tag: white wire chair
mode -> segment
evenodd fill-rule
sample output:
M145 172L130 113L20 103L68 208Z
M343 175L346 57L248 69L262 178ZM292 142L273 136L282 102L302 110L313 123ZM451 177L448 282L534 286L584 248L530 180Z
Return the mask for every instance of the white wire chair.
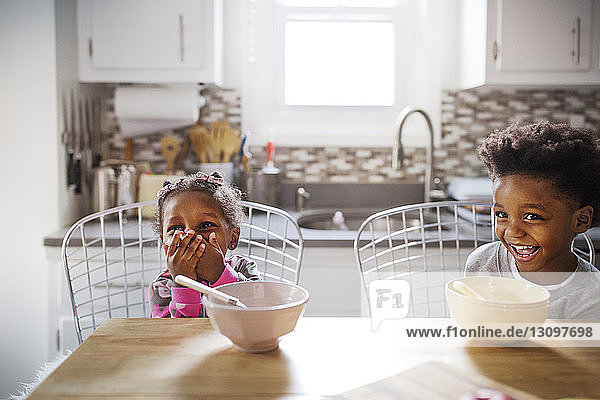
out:
M165 267L160 241L152 229L152 220L142 218L142 208L155 206L154 200L120 206L85 216L71 226L64 236L61 251L71 302L77 338L80 343L108 318L142 318L150 315L148 286ZM303 251L303 239L296 221L286 212L277 208L249 202L242 202L249 218L243 223L239 247L233 254L245 254L255 261L263 279L298 283Z
M408 205L382 211L368 217L359 227L354 243L354 252L369 310L371 312L369 284L376 280L395 279L408 281L410 288L410 295L408 303L408 317L448 317L449 313L445 299L445 284L450 280L463 275L466 259L473 249L483 244L496 240L494 229L494 217L489 203L470 201L445 201ZM588 236L583 234L572 243L573 251L594 264L594 249Z
M164 264L160 243L152 229L152 221L142 218L142 207L155 205L154 201L148 201L120 206L95 213L84 217L71 226L64 237L61 252L70 294L77 338L80 343L100 325L105 319L119 317L147 317L150 313L148 298L148 286L159 274Z
M254 202L242 201L247 217L246 221L242 223L240 239L238 246L231 254L240 254L248 257L257 263L259 272L264 280L274 280L298 284L300 276L300 269L303 255L304 243L300 227L292 216L282 209Z

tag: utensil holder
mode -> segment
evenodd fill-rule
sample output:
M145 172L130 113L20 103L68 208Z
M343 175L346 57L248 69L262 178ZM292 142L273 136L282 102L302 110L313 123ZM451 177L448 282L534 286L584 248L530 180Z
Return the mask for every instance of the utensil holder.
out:
M275 206L279 206L280 202L281 186L281 173L265 173L263 170L251 171L248 181L248 199L255 202Z

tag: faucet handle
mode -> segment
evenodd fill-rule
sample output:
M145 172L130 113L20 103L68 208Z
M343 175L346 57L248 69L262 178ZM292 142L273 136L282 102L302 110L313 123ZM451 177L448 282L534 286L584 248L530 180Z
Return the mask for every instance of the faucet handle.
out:
M306 206L306 204L310 198L310 193L303 187L298 187L296 191L296 195L295 200L296 211L302 211Z
M434 187L430 190L430 199L436 201L447 200L449 197L446 186L441 180L438 176L433 178L433 183Z

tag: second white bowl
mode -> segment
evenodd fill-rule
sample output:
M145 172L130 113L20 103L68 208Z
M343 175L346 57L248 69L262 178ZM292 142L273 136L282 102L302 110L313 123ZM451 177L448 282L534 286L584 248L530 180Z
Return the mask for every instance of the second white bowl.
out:
M456 322L463 327L493 323L542 323L547 319L550 293L546 289L522 280L489 276L469 276L455 279L447 283L445 289L447 301L451 315ZM458 281L463 282L487 300L481 300L464 294L453 284Z

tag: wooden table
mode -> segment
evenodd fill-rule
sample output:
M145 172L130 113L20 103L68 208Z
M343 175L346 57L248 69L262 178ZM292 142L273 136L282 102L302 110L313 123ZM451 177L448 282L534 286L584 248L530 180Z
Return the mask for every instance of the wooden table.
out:
M599 397L600 393L600 347L550 347L538 344L533 347L479 347L466 340L426 340L403 337L402 331L409 320L385 321L378 331L372 331L368 318L301 318L294 332L282 338L279 349L264 354L245 354L233 348L230 341L214 330L208 319L108 319L50 376L31 394L31 399L117 398L230 398L241 399L274 398L320 398L331 396L342 398L362 398L349 391L395 375L397 387L414 394L405 398L435 398L422 392L435 388L445 394L439 398L457 398L465 391L456 384L468 380L473 384L523 392L519 398ZM437 367L449 368L445 378L435 372L427 373L431 361L437 362ZM409 324L450 324L451 320L413 320ZM407 379L421 379L422 389L407 389ZM439 389L448 378L456 382L446 381L447 389Z

